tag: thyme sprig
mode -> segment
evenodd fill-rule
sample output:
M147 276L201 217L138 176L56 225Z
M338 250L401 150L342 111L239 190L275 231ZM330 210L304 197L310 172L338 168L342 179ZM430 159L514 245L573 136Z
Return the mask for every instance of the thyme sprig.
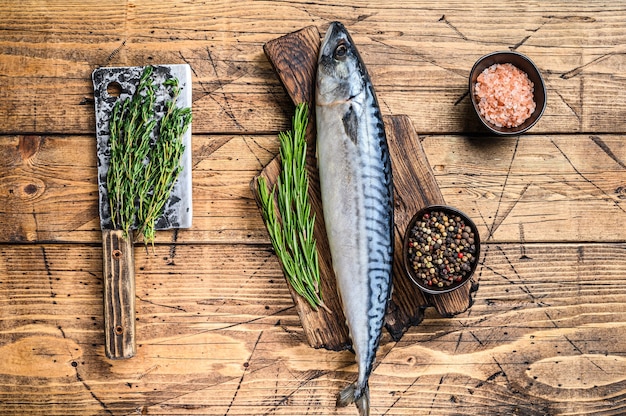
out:
M287 280L298 294L307 300L311 307L316 310L320 307L327 309L322 300L318 254L313 233L316 213L311 213L311 207L308 197L309 178L306 169L306 143L305 134L308 121L308 106L304 102L297 106L292 122L292 130L279 133L281 164L281 171L271 193L264 178L258 178L258 191L264 219L275 251L283 267Z
M181 160L185 148L182 139L192 120L191 108L179 108L176 104L180 91L177 78L171 78L164 82L163 86L168 89L171 98L165 102L164 113L160 118L157 113L156 104L156 91L158 87L152 77L153 67L146 65L134 94L129 98L117 101L112 110L109 125L110 134L109 139L111 153L107 175L107 186L111 219L113 228L123 230L125 236L131 235L132 228L137 227L137 235L142 235L145 243L153 243L155 238L155 222L160 217L174 185L182 169Z

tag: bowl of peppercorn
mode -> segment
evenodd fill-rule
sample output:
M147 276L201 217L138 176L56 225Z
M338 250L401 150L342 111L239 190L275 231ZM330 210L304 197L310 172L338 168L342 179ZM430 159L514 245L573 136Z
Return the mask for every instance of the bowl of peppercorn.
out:
M480 238L474 223L467 215L455 208L443 205L434 205L422 209L413 216L406 230L403 243L403 254L405 270L410 279L423 291L430 294L439 294L451 292L465 285L470 279L476 269L480 253Z

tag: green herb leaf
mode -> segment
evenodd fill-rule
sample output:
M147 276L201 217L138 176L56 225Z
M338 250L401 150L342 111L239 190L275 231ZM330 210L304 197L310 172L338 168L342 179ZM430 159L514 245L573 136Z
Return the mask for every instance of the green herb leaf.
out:
M191 108L178 108L176 104L180 91L177 78L170 78L163 83L171 97L165 104L165 114L160 118L155 107L157 85L152 77L153 67L146 65L134 94L129 98L117 101L113 108L109 124L111 153L107 175L107 184L110 212L113 228L124 230L125 236L129 236L133 227L137 227L137 235L142 235L145 243L154 243L155 235L155 222L160 217L174 185L182 169L181 161L184 150L182 139L192 120Z
M258 191L263 217L267 227L273 247L283 267L287 280L297 293L308 301L312 308L316 310L320 307L327 309L322 300L318 254L313 232L316 215L311 215L311 208L308 196L308 174L306 170L306 151L307 147L305 135L308 122L308 107L305 102L297 105L292 122L293 130L279 133L281 164L281 170L275 186L270 193L265 178L258 178Z

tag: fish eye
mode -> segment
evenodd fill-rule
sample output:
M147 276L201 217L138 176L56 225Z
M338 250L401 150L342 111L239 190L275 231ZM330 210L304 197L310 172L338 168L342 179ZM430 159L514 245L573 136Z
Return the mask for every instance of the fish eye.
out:
M347 53L347 48L345 44L341 43L336 48L334 52L334 58L337 59L343 59Z

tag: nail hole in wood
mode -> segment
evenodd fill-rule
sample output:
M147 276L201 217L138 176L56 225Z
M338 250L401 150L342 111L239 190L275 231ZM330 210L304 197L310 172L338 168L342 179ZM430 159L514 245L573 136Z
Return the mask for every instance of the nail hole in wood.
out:
M107 85L107 93L112 97L118 98L121 94L122 90L122 88L120 84L116 82L112 82Z
M115 329L115 333L118 335L122 335L124 331L122 326L117 326Z
M122 252L119 250L114 250L112 253L112 257L115 259L119 259L122 255Z

